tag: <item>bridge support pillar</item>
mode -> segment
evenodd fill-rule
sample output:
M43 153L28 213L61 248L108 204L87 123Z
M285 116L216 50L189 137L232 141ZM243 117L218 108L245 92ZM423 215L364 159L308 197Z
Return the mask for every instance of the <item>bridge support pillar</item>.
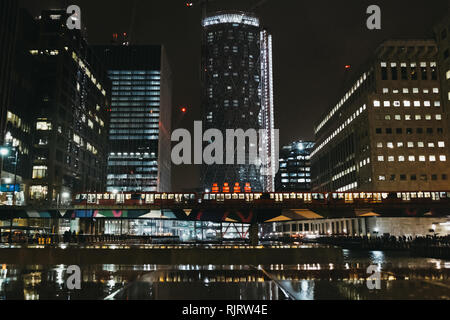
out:
M250 245L255 246L257 246L259 243L258 228L258 224L251 224L249 228L249 235Z

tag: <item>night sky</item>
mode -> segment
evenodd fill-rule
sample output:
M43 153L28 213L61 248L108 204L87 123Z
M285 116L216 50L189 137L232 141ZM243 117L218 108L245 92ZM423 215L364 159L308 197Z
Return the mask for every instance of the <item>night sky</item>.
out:
M273 34L275 125L280 131L281 144L300 139L313 139L313 125L326 110L337 102L345 87L344 82L353 75L345 75L344 65L351 65L354 72L365 62L383 40L391 38L427 38L433 36L432 26L443 17L449 9L449 0L414 1L410 0L385 0L381 1L353 0L338 1L268 0L256 10L264 26ZM163 43L167 49L173 73L174 126L192 129L194 120L200 120L200 68L201 10L197 8L187 8L182 0L21 0L22 7L27 7L34 16L43 8L63 8L71 4L78 4L82 11L82 21L88 32L89 44L108 44L113 33L129 32L132 44ZM178 191L199 186L199 166L173 167L173 190ZM260 0L218 0L209 5L210 10L234 9L247 10ZM366 8L372 4L380 5L382 12L382 29L373 31L366 28ZM179 111L182 106L188 108L188 114L181 120Z

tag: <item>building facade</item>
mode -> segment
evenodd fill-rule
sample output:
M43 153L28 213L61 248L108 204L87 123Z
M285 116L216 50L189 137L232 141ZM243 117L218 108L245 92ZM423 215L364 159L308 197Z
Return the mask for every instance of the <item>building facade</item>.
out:
M311 156L312 162L313 190L330 191L347 191L351 190L378 191L448 190L450 169L448 164L449 156L448 148L446 114L442 104L439 74L437 63L438 52L435 40L390 40L383 43L369 62L354 80L351 87L345 92L335 106L329 109L315 127L316 144Z
M32 129L34 133L32 171L29 193L30 201L57 204L69 201L73 193L82 191L101 192L105 191L106 171L108 115L106 110L109 103L110 83L100 61L95 56L78 30L70 30L66 28L67 15L64 10L46 10L36 21L38 32L35 47L28 51L35 58L36 74L36 97L34 103L35 113Z
M450 107L450 11L443 20L442 20L434 27L435 36L438 46L438 64L440 72L441 86L443 104L443 108L447 115L447 123L450 129L450 119L449 115ZM450 135L448 135L447 143L450 143Z
M241 129L245 132L249 129L264 129L266 133L264 141L259 151L263 159L273 159L272 133L273 127L272 49L272 38L267 32L261 28L259 19L251 14L240 12L220 12L205 17L202 22L203 28L202 59L202 101L204 130L213 129L219 129L225 137L225 129ZM247 140L245 148L245 164L224 164L204 165L202 173L202 185L205 190L210 190L215 183L221 186L227 183L231 186L237 183L241 186L248 185L255 191L260 191L273 189L273 168L269 168L266 175L262 177L259 163L249 163L249 144Z
M275 180L276 192L285 192L311 191L311 168L310 155L314 146L313 142L300 140L282 147L279 158L279 169Z
M171 96L171 72L164 47L159 45L135 46L124 42L118 45L96 46L94 48L101 60L105 62L112 85L111 104L109 108L110 119L107 188L108 192L136 191L153 192L157 191L166 192L171 190L171 162L170 158L171 112L172 107Z
M11 76L13 64L13 60L16 31L16 26L18 14L18 10L17 1L13 0L5 0L0 2L0 48L1 52L0 59L0 134L1 138L0 144L3 144L3 140L5 132L5 128L7 113L7 108L9 107L11 92Z

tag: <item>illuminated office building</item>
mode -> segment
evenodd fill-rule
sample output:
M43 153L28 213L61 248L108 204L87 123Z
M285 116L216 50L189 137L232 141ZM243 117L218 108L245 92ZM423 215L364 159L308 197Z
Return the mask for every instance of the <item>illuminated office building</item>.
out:
M296 141L282 147L279 157L279 169L275 179L277 192L285 192L311 191L311 168L310 155L314 146L314 142L304 141Z
M112 85L111 105L109 107L110 118L107 187L108 192L137 191L149 192L156 191L170 191L171 185L170 135L171 131L171 74L165 50L161 45L148 45L136 46L123 42L119 44L104 46L95 46L94 48L101 59L105 62Z
M106 171L108 118L106 108L109 104L110 83L100 61L95 56L78 30L68 30L66 26L67 16L65 10L45 10L36 21L38 32L35 46L28 51L35 58L36 76L36 96L34 105L35 113L32 126L34 142L33 144L32 177L29 193L30 201L41 202L63 203L69 201L73 193L82 191L101 192L105 191Z
M241 129L245 131L249 129L265 129L267 133L263 143L259 146L262 160L267 159L275 160L273 126L273 90L272 67L272 38L268 32L262 29L259 19L251 14L240 12L219 12L205 17L202 22L203 28L202 61L202 101L204 130L211 129L218 129L225 135L225 129ZM246 145L245 164L225 164L203 165L202 183L204 190L210 190L215 183L222 187L227 182L231 187L238 183L241 187L249 183L253 191L274 190L274 167L268 167L268 175L261 175L259 163L249 164L249 141Z
M348 191L352 190L385 191L448 190L449 186L449 154L447 135L446 111L442 105L438 66L438 50L434 40L390 40L382 43L370 61L363 70L357 73L351 84L336 104L328 110L315 127L316 144L311 155L313 184L313 190L322 191Z

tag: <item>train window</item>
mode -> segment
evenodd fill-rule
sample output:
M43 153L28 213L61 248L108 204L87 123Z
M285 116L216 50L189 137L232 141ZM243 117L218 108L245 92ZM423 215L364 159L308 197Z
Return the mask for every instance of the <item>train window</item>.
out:
M95 203L96 201L96 195L94 194L89 194L88 197L88 203Z
M226 195L225 193L225 199L229 200L230 198L231 200L231 194L227 193Z
M209 200L209 194L204 194L204 197L202 197L206 200Z
M174 194L169 194L168 197L169 200L173 200L175 196Z
M297 193L297 199L302 199L303 198L303 194L301 193Z
M111 196L107 193L106 192L103 196L103 199L108 200L109 200L110 197L108 196Z
M270 195L270 199L274 199L275 196L272 192Z
M127 194L129 193L125 194L125 198L126 200L130 200L131 198L131 194Z
M382 198L385 199L388 197L388 193L382 193Z
M102 198L103 195L101 194L97 194L96 196L98 200L102 200L103 196Z
M161 199L164 200L168 199L167 198L167 193L166 195L165 193L161 195Z
M357 193L353 193L353 197L354 199L358 199L359 198L359 194Z
M224 194L218 194L217 197L217 201L224 201L225 199Z
M447 196L446 192L440 192L440 198L446 198Z
M125 198L124 194L117 194L116 197L116 203L123 203Z
M432 192L431 195L432 200L438 200L440 199L439 192Z
M78 193L75 197L76 200L79 200L80 199L80 195Z
M232 195L232 199L234 200L238 199L238 194L234 193Z
M338 194L334 193L332 193L332 198L335 199L338 197Z
M262 194L261 193L257 193L259 194L255 194L251 196L254 197L255 200L257 200L261 198Z
M430 198L431 195L430 192L425 192L424 195L425 198Z
M190 197L191 200L195 200L196 196L196 194L191 194Z
M161 199L161 194L155 194L155 200L157 200Z
M242 200L243 200L245 195L243 194L239 194L239 199Z
M215 194L211 194L210 197L211 201L212 200L216 199L216 195Z
M320 200L324 200L325 199L325 195L321 193L318 194Z
M291 193L290 197L291 199L295 199L296 198L296 194L295 193Z
M360 198L363 199L365 199L366 198L365 193L361 192L360 194Z
M153 195L151 194L146 194L145 197L145 202L148 203L153 203Z
M81 198L82 200L86 200L87 198L87 194L81 194Z
M284 194L283 195L284 200L285 199L289 199L289 195L290 194L286 193Z

